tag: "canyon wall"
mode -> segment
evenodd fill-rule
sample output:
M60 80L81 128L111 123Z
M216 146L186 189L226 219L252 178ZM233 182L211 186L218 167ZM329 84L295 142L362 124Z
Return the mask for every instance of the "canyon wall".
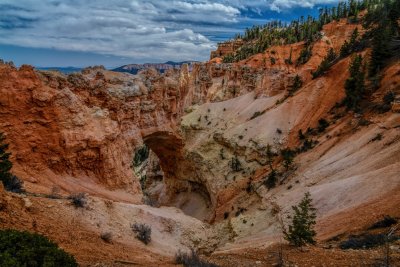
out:
M336 125L339 117L351 124L350 115L334 109L344 98L344 83L347 78L350 58L341 59L326 75L313 80L311 75L331 47L338 51L343 42L350 37L356 25L338 21L325 26L323 38L314 44L311 59L303 65L286 64L285 59L291 54L295 60L299 55L304 43L273 47L242 62L231 64L203 63L194 65L191 72L186 64L179 70L171 70L162 75L153 69L145 70L136 75L108 71L100 67L93 67L67 76L53 72L37 71L26 65L18 69L4 63L0 67L1 91L0 97L1 131L5 132L12 152L13 172L25 181L28 190L47 193L60 189L66 193L82 191L112 199L138 203L142 201L142 190L139 177L133 173L132 162L135 152L145 143L159 159L164 178L154 195L150 196L158 205L172 205L180 208L190 215L210 221L221 220L233 211L241 213L253 201L259 201L272 194L261 184L271 170L266 161L266 147L270 145L274 153L278 154L287 147L294 149L302 145L297 133L318 128L318 121L323 118ZM289 96L287 92L297 74L304 81L301 90ZM317 134L313 141L323 145L329 138L342 135L342 130L325 135ZM383 86L383 91L398 90L397 75L390 78L393 84ZM284 184L300 174L293 171L286 174L280 182ZM392 69L399 68L396 63ZM269 59L274 56L274 63ZM298 166L306 165L299 162Z

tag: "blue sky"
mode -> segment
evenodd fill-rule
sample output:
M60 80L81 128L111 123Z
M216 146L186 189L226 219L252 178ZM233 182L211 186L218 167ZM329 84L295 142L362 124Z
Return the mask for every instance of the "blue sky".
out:
M263 24L269 20L278 19L289 21L302 15L317 15L319 7L330 6L338 0L254 0L250 1L236 0L104 0L0 0L0 58L20 65L25 63L40 67L53 66L59 67L72 66L79 67L102 64L109 68L131 63L195 60L203 61L208 59L210 50L215 49L217 42L231 38L235 33L242 32L245 28L255 24Z

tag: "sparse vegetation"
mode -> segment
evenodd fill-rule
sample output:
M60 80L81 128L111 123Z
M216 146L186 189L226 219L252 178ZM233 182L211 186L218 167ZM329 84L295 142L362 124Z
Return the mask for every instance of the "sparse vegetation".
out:
M108 243L111 243L112 241L112 233L110 232L105 232L100 235L100 236L102 240Z
M303 141L302 146L296 150L299 153L305 152L315 147L316 143L317 145L318 143L319 142L311 139L305 138Z
M266 155L267 160L267 164L268 164L271 170L273 170L274 169L272 164L274 160L274 158L276 155L277 154L273 153L272 148L270 144L267 144L265 153Z
M26 232L22 232L14 230L0 230L0 266L8 267L15 266L50 266L77 267L78 265L73 256L70 255L58 247L59 246L42 235Z
M298 136L300 140L304 140L306 138L301 129L298 131Z
M227 219L228 218L230 213L228 212L224 212L224 219Z
M288 216L288 218L292 220L288 228L283 227L283 232L285 239L289 241L294 246L300 247L306 244L316 244L315 237L316 233L313 228L316 223L316 211L312 204L311 194L308 191L304 196L300 203L296 206L291 206L294 212L293 216Z
M132 231L135 233L136 238L143 242L146 245L150 243L151 239L151 227L145 224L135 223L131 226Z
M236 155L233 157L232 157L231 161L229 163L230 166L233 171L238 172L242 170L241 162L240 161Z
M219 267L216 265L208 262L204 260L200 259L196 252L193 250L189 253L187 253L180 251L175 255L175 263L177 264L181 264L185 267Z
M250 120L251 120L265 113L264 111L257 111L251 116Z
M395 99L396 95L393 91L389 91L391 92L386 93L383 98L383 103L379 105L378 106L378 110L380 113L384 113L390 111L391 109L391 104Z
M77 194L73 194L68 198L72 201L71 202L75 208L83 208L87 205L87 201L85 193L75 193Z
M379 134L375 134L377 135L369 141L372 142L373 142L382 140L383 136L381 133L377 133Z
M221 160L224 160L225 159L224 150L221 148L219 153Z
M329 128L329 123L326 119L322 118L318 121L318 132L322 133L322 131L323 133L328 126Z

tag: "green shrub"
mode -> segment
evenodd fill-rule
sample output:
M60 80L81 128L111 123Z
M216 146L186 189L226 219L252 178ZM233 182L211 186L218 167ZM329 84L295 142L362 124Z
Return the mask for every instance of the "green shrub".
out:
M318 132L320 132L320 133L325 131L325 129L329 126L329 122L325 119L323 118L319 120L318 123Z
M5 267L61 267L73 267L78 266L73 256L70 255L61 249L54 243L45 237L38 234L13 230L0 230L0 266Z
M241 162L240 161L236 155L234 158L233 156L230 162L229 160L229 164L230 166L233 171L238 172L242 170Z
M384 228L389 227L395 224L397 224L398 220L397 219L392 217L388 215L385 215L383 219L378 221L379 222L374 223L369 229L373 229Z
M132 231L135 233L136 238L143 242L143 243L147 245L151 240L151 227L145 224L136 223L132 225L131 226Z
M112 233L110 232L105 232L101 234L100 237L101 239L107 243L112 243Z
M266 112L264 111L258 111L254 112L254 113L250 118L251 121L253 119L264 114Z
M78 194L73 194L68 198L70 199L72 204L73 204L75 208L84 208L86 206L87 202L86 195L83 193L76 193Z
M269 174L266 180L264 181L264 185L269 189L274 188L276 186L277 178L277 172L274 170L272 170Z
M397 236L392 236L388 238L385 234L369 234L365 235L355 236L350 236L347 240L340 243L339 247L342 249L366 249L375 247L383 245L387 242L390 242L398 240L400 238Z

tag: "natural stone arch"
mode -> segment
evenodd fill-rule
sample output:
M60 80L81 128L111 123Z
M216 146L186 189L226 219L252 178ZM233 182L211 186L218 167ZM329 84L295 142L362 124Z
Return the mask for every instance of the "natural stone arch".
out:
M206 185L197 179L196 172L192 162L188 162L183 153L184 144L182 139L178 132L167 128L158 128L148 129L142 132L143 143L149 147L157 156L159 160L161 168L164 174L164 189L158 200L158 204L162 205L173 206L181 209L186 214L202 220L210 221L214 218L213 211L213 200Z

